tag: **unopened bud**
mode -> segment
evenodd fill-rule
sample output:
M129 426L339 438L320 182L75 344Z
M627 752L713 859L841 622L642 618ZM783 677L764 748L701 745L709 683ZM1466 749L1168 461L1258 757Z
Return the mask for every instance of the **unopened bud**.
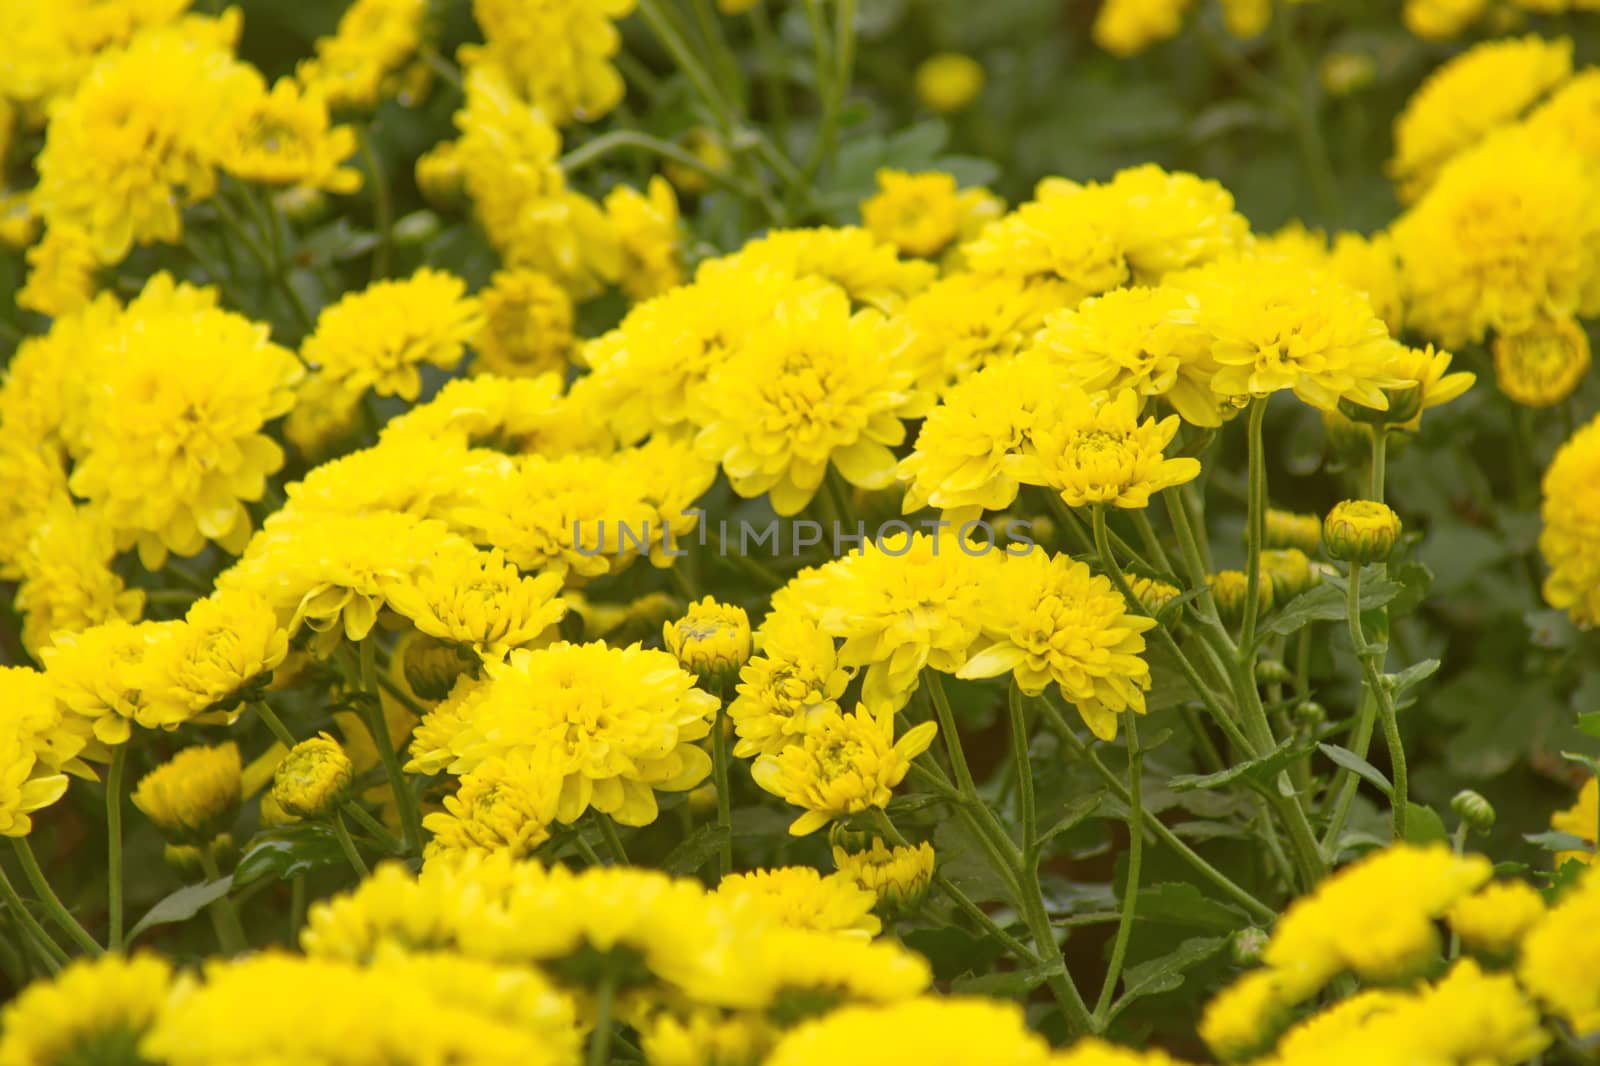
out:
M1402 531L1402 524L1398 515L1384 503L1371 500L1347 500L1335 505L1324 521L1324 541L1330 556L1339 560L1358 564L1378 562L1387 559L1393 551Z
M1473 790L1461 790L1452 798L1451 805L1453 812L1472 830L1480 834L1488 833L1494 826L1497 813L1485 797Z

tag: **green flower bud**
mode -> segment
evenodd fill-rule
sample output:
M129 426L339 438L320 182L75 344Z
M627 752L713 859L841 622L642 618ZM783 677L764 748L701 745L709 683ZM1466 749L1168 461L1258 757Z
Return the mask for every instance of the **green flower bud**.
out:
M1334 506L1324 521L1324 539L1329 555L1338 560L1359 564L1378 562L1387 559L1393 551L1402 531L1401 519L1393 510L1381 502L1368 500L1346 500Z
M1470 829L1480 834L1487 834L1493 827L1496 820L1496 811L1483 795L1473 790L1461 790L1453 797L1451 803L1452 810Z

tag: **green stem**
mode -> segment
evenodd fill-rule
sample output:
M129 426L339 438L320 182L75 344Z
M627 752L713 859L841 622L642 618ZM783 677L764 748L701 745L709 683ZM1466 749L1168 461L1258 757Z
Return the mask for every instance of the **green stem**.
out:
M264 698L253 703L258 716L272 734L276 741L291 750L297 742L292 734L268 704Z
M763 82L768 118L780 143L786 142L789 126L787 87L783 79L784 55L779 47L764 3L757 3L749 12L753 37L760 55L764 75Z
M713 78L700 62L670 17L663 9L659 0L638 0L638 11L653 33L672 57L677 66L683 71L716 118L724 134L730 134L735 127L734 113L720 93Z
M403 841L399 840L385 827L354 800L345 800L341 805L341 810L347 814L372 836L381 848L392 854L404 854L405 848Z
M1267 494L1263 427L1267 404L1266 398L1258 398L1252 401L1248 417L1248 455L1249 485L1246 533L1246 566L1247 588L1239 647L1241 659L1254 660L1256 631L1259 612L1259 593L1261 577L1260 557L1264 535L1264 517Z
M814 180L822 165L830 155L837 134L838 108L835 85L837 74L830 56L830 36L827 29L823 0L805 0L804 5L811 37L815 80L822 107L817 134L803 169L803 173L808 182Z
M1143 816L1146 828L1161 842L1172 849L1199 874L1248 911L1258 920L1269 921L1276 919L1277 912L1230 879L1196 852L1153 813L1145 810ZM1090 766L1118 798L1126 805L1131 805L1132 797L1126 784L1100 760L1098 755L1077 736L1056 706L1042 697L1039 703L1053 732Z
M595 810L595 818L599 825L600 831L615 864L622 865L629 865L629 859L612 820L608 814Z
M367 878L369 871L367 865L360 855L351 836L340 812L335 810L330 820L336 838L344 855L359 878Z
M616 985L616 977L608 965L602 976L596 993L595 1012L595 1025L589 1040L586 1062L588 1066L611 1066L610 1048L613 1027L612 1016Z
M1170 561L1149 519L1146 508L1137 508L1130 512L1145 549L1153 563L1163 572L1172 573L1173 571Z
M1398 727L1397 714L1390 697L1384 696L1378 703L1379 715L1384 731L1386 745L1390 756L1393 790L1391 803L1394 839L1397 843L1406 839L1407 810L1409 805L1407 760ZM1382 686L1379 678L1375 684Z
M1095 1014L1101 1025L1105 1022L1115 988L1122 971L1127 949L1136 915L1142 868L1143 841L1142 754L1139 744L1136 715L1127 715L1126 726L1129 782L1128 825L1130 843L1124 896L1121 902L1121 917L1113 945L1110 962L1095 1009Z
M1021 820L1024 860L1030 864L1036 864L1038 859L1037 849L1038 835L1036 804L1030 752L1030 740L1020 687L1013 676L1008 693L1008 708L1011 731L1012 751L1017 781L1018 806Z
M1383 503L1385 493L1387 442L1388 432L1386 426L1371 426L1371 449L1372 453L1370 498Z
M923 684L927 687L947 753L951 762L955 780L961 794L968 799L975 799L977 795L975 783L966 760L953 713L939 675L932 668L924 668L923 673Z
M53 890L39 865L26 837L13 837L12 842L24 873L53 922L75 942L83 951L92 956L103 955L104 949L71 914Z
M54 940L28 908L2 867L0 867L0 899L15 917L18 924L33 942L51 973L57 972L68 960L68 956Z
M1277 51L1291 83L1291 91L1285 94L1284 109L1295 130L1308 180L1326 223L1337 224L1340 207L1332 163L1323 139L1317 114L1316 82L1304 57L1297 45L1290 21L1291 5L1279 3L1272 17Z
M359 152L369 172L372 188L375 233L377 240L374 250L370 280L377 281L389 276L392 251L393 204L388 175L376 150L370 127L364 124L357 126Z
M934 883L955 903L957 907L989 935L993 937L1020 961L1027 965L1037 965L1040 960L1032 949L1008 933L986 912L941 872L935 872Z
M108 949L112 951L122 950L124 924L124 888L122 810L127 753L127 744L119 744L113 749L106 781L106 807L108 846Z
M748 199L757 199L758 193L732 173L716 170L696 156L677 145L635 130L620 129L610 131L592 139L562 157L558 163L564 172L571 174L597 162L615 151L632 148L650 152L694 171L713 183L723 186Z
M304 923L307 905L307 887L304 873L293 876L291 884L291 900L288 918L289 928L288 943L292 945L297 944L300 930Z
M728 723L725 699L725 686L719 686L719 707L713 726L712 740L713 768L714 781L717 795L717 824L720 837L718 857L720 878L725 878L732 872L732 834L728 739L725 728Z
M726 36L709 0L691 0L697 24L711 57L711 69L719 90L726 99L739 102L742 92L742 80L736 59L730 49Z
M417 801L398 758L383 710L376 672L376 638L370 635L359 643L361 686L366 695L367 724L396 799L406 851L410 854L421 853L421 825Z
M225 893L207 905L221 947L226 954L235 955L248 950L248 943L237 911L231 899ZM220 882L223 878L211 844L198 848L202 869L209 882Z

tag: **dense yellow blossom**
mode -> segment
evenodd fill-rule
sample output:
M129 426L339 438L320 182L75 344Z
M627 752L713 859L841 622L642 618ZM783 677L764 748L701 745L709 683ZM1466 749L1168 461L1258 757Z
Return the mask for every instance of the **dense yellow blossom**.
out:
M1565 611L1579 624L1589 626L1600 623L1600 417L1590 421L1561 446L1544 475L1542 483L1540 550L1550 570L1543 584L1544 599L1552 606Z
M1514 952L1525 934L1542 920L1546 912L1544 900L1537 889L1522 881L1497 881L1486 886L1475 894L1456 903L1447 914L1450 927L1470 949L1503 958Z
M781 1039L766 1062L770 1066L807 1066L822 1062L845 1062L859 1059L867 1048L873 1061L888 1066L963 1066L980 1061L993 1066L1048 1066L1049 1045L1026 1027L1020 1005L978 998L929 998L911 999L891 1006L845 1008L802 1026Z
M620 46L620 36L613 23L633 11L635 0L544 0L531 6L510 0L473 0L473 15L486 38L483 46L463 46L460 57L466 66L491 65L506 73L514 90L560 126L575 121L592 122L604 116L623 98L623 80L610 61Z
M1503 393L1517 403L1530 407L1551 407L1565 401L1580 385L1592 362L1587 331L1572 318L1552 319L1538 318L1525 329L1497 335L1492 343L1497 385Z
M949 113L962 110L972 103L982 91L986 78L982 66L970 56L947 52L932 56L919 65L915 73L915 86L918 97L927 108L940 113Z
M739 671L750 656L751 638L748 617L743 609L731 604L720 603L708 596L690 605L684 616L663 625L663 645L686 670L708 680L730 677Z
M879 240L896 246L902 254L926 258L936 257L955 241L975 234L975 230L987 217L998 213L993 197L982 189L959 190L956 179L951 175L936 171L913 173L882 168L876 173L877 194L861 203L862 224Z
M488 287L478 293L484 323L474 341L473 373L512 376L535 375L551 371L564 371L575 350L574 309L570 296L550 278L531 270L497 271Z
M355 0L341 15L335 34L315 41L315 57L302 62L296 75L304 85L324 96L332 107L370 110L379 103L381 96L392 90L397 76L422 44L426 0Z
M555 820L561 772L556 751L548 749L530 753L522 752L492 757L464 776L457 792L444 798L444 811L427 814L422 824L432 835L425 854L428 858L469 853L502 851L513 857L522 857L549 838L549 825Z
M648 299L679 284L684 274L681 259L678 204L671 185L662 177L654 176L642 194L628 186L619 185L606 196L604 207L621 255L620 283L625 293L635 301Z
M162 717L194 716L211 711L232 711L251 686L262 686L288 653L288 637L269 601L257 592L243 590L214 593L191 604L181 626L170 629L156 642L147 657L149 697L155 705L172 705L171 712L155 712Z
M214 747L197 746L184 749L141 779L132 796L132 802L173 842L205 846L229 827L241 803L241 765L239 747L231 741Z
M1116 737L1118 713L1145 711L1144 690L1150 686L1150 671L1142 656L1146 645L1142 634L1156 625L1155 619L1135 614L1107 577L1091 574L1087 565L1064 555L1049 556L1045 551L1030 551L991 568L982 608L984 642L958 672L960 677L983 678L1009 672L1023 693L1036 696L1053 682L1077 709L1093 733L1105 741Z
M933 722L920 723L894 738L894 714L888 709L873 713L863 706L848 716L833 708L816 714L799 741L776 754L759 756L751 769L757 785L806 811L789 826L791 835L807 835L837 818L887 806L893 790L909 771L911 761L931 744L937 728Z
M282 759L275 771L271 794L273 801L285 811L303 819L332 815L349 790L354 774L352 762L340 744L327 733L297 743Z
M759 650L741 669L737 693L728 706L728 713L739 738L732 751L739 757L778 753L789 744L798 741L815 714L836 708L853 672L839 663L833 639L810 617L774 612L759 630Z
M31 527L28 541L13 559L20 582L13 605L23 614L22 638L24 646L36 655L61 632L76 632L110 620L138 621L145 602L145 592L127 587L111 566L116 552L114 533L98 511L85 507L72 508L61 495L45 511L25 516Z
M78 959L49 980L32 984L0 1011L0 1064L19 1066L93 1060L97 1053L133 1047L157 1020L166 1005L173 976L172 965L156 954L142 952L129 956L112 954L96 959Z
M1184 14L1189 5L1187 0L1105 0L1097 13L1093 28L1093 36L1096 44L1114 55L1125 57L1136 54L1156 43L1175 37L1181 28Z
M931 845L925 842L915 845L886 847L881 840L874 838L869 848L851 853L836 845L833 849L833 859L839 874L875 895L881 910L891 914L914 910L924 897L932 881L935 868L935 853Z
M746 243L737 253L704 262L696 275L696 281L728 282L729 277L769 272L796 279L819 278L843 289L853 303L888 313L901 308L907 299L926 288L935 279L936 267L920 260L901 260L894 245L859 227L823 227L808 229L774 230Z
M227 141L220 160L222 168L242 179L275 185L292 185L351 194L361 186L361 176L356 170L342 165L356 150L356 135L348 126L331 127L326 103L314 88L303 92L292 79L284 78L230 115L232 126L223 134Z
M871 913L877 898L845 875L825 875L806 865L731 874L720 881L716 889L716 896L761 909L779 923L793 928L873 936L881 930L881 921Z
M963 272L946 276L911 298L903 309L914 336L908 358L917 365L917 379L924 387L943 392L973 372L1003 360L1028 348L1048 313L1062 305L1064 297L1057 284L1033 283L1009 275L982 275Z
M386 593L390 608L411 620L420 631L441 640L469 647L486 660L501 660L511 649L531 645L559 622L566 610L558 595L561 577L553 572L531 577L521 575L498 551L481 552L469 549L462 541L447 541L408 581L396 585Z

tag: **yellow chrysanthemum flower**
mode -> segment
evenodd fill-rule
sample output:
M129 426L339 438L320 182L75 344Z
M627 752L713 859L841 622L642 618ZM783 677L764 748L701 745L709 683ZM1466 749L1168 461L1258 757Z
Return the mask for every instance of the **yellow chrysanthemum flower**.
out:
M1154 492L1192 480L1200 471L1199 460L1188 457L1166 459L1161 452L1177 433L1180 418L1176 417L1139 419L1140 400L1132 390L1124 390L1112 397L1090 395L1074 387L1058 391L1035 417L1035 424L1023 454L1008 457L1006 471L1019 482L1049 487L1071 508L1103 503L1125 508L1145 508Z
M168 839L179 844L206 845L228 828L237 813L241 800L241 761L237 745L231 741L214 747L195 746L183 749L140 780L131 797L134 805L147 816Z
M478 552L457 539L436 553L407 581L395 584L385 594L392 610L408 618L420 631L441 640L469 647L486 660L502 660L511 649L530 645L559 623L566 607L558 597L562 582L558 573L546 573L533 577L523 575L498 551Z
M791 835L804 836L841 817L887 806L893 791L909 771L912 760L930 746L938 728L933 722L923 722L894 739L894 713L887 709L872 714L863 706L848 716L832 709L817 713L798 742L775 754L758 756L751 771L757 785L806 811L789 826Z
M837 874L825 876L812 867L792 866L773 869L731 874L721 879L715 891L716 897L759 909L778 923L788 927L868 937L877 935L881 928L881 921L871 913L877 897L860 887L850 878Z
M491 758L463 777L459 789L443 799L444 811L427 814L422 824L432 835L425 852L426 859L472 853L502 852L519 859L549 838L549 824L555 820L561 773L553 750L530 753L519 752Z
M347 295L320 313L315 331L303 342L302 355L321 374L356 395L370 389L381 395L396 395L414 402L421 389L420 365L425 363L451 370L461 359L465 346L482 325L477 301L465 296L465 283L453 275L423 267L408 279L377 282L363 291Z
M957 53L939 53L923 61L916 70L914 80L917 98L929 109L942 114L947 114L962 110L972 103L981 92L985 83L985 74L981 65L972 57Z
M862 223L878 240L895 246L902 254L924 258L935 258L959 238L971 234L975 223L991 210L992 198L982 189L960 191L953 175L936 171L915 173L881 168L876 175L877 193L861 204Z
M167 1005L173 977L172 964L154 953L140 952L134 955L108 954L98 958L74 960L52 978L29 985L0 1012L0 1063L10 1066L96 1061L100 1056L131 1055L143 1035L153 1026Z
M1560 138L1592 162L1600 158L1600 106L1600 69L1589 67L1582 70L1554 92L1523 121L1531 131Z
M266 477L283 466L283 450L261 430L293 405L292 387L303 371L291 352L270 342L267 327L216 307L217 292L176 283L164 272L152 278L86 364L94 384L87 397L70 485L74 494L94 502L124 547L136 544L148 569L159 569L169 551L188 556L200 552L209 539L234 552L241 551L251 532L251 518L243 503L262 498Z
M349 194L361 187L361 173L343 165L356 151L356 134L347 126L331 127L327 104L314 88L302 91L293 79L284 78L234 113L232 127L223 134L226 145L220 157L223 169L244 180L273 185L291 185Z
M1593 979L1600 958L1600 880L1591 867L1582 878L1523 939L1516 973L1522 984L1553 1013L1567 1022L1581 1039L1600 1030L1600 984Z
M1232 194L1218 182L1180 171L1167 171L1153 164L1145 164L1118 171L1108 183L1092 187L1103 212L1117 229L1117 240L1134 284L1155 285L1168 274L1196 267L1242 252L1249 237L1248 223L1236 209Z
M1571 318L1535 320L1529 328L1512 333L1501 333L1494 338L1493 351L1497 385L1507 397L1524 406L1541 408L1554 406L1566 400L1580 385L1591 364L1590 345L1586 329Z
M704 781L711 770L709 756L695 743L708 735L718 698L695 688L695 680L666 653L637 647L611 648L602 642L580 645L561 642L536 651L514 650L506 662L486 664L486 679L462 705L446 702L424 719L412 741L410 769L417 772L471 773L490 758L523 752L536 761L549 751L559 756L548 772L561 783L556 819L571 825L591 806L625 825L648 825L657 815L656 791L686 791Z
M1036 198L986 226L975 239L962 247L961 253L969 269L975 273L1010 276L1033 283L1054 283L1060 286L1062 306L1073 306L1085 297L1118 288L1128 280L1129 268L1118 239L1119 227L1110 214L1106 200L1083 186L1059 180L1041 183Z
M1199 1034L1209 1048L1225 1062L1243 1059L1269 1045L1287 1013L1288 1003L1284 979L1274 970L1262 969L1247 973L1211 997L1205 1005L1198 1027Z
M1005 360L1030 347L1047 314L1061 306L1066 297L1060 284L1030 282L1008 275L984 275L962 272L944 277L907 301L903 313L914 335L908 358L917 366L917 379L925 387L941 393L958 385L973 372Z
M744 497L767 496L779 515L796 514L811 501L832 466L850 485L879 490L893 482L897 459L890 449L905 440L904 419L918 417L928 408L930 397L919 391L900 357L911 339L902 324L873 311L851 312L848 299L837 290L823 290L778 306L771 321L756 329L707 382L696 445L702 455L719 460L735 492Z
M459 55L464 66L493 65L507 73L516 92L559 125L596 121L609 112L624 96L624 82L610 60L620 47L620 35L613 23L632 12L636 0L548 0L532 7L512 0L473 0L473 16L484 34L485 44L464 46Z
M1489 5L1487 0L1405 0L1402 16L1406 28L1419 37L1431 40L1447 40L1458 36L1480 17Z
M356 0L342 13L334 35L315 41L315 57L301 62L296 77L310 90L321 93L333 108L369 110L377 106L382 96L392 89L398 73L409 63L421 45L427 0Z
M834 641L812 618L774 611L759 631L759 651L742 667L736 696L727 708L738 737L733 753L740 758L777 753L801 737L816 713L837 709L837 702L854 673L839 664Z
M283 758L275 770L271 793L272 799L282 810L301 818L317 818L332 814L348 793L354 777L353 764L342 746L327 733L298 742Z
M58 697L69 711L91 721L95 739L109 746L127 742L134 722L147 729L174 730L193 716L188 708L155 698L148 660L154 647L172 635L182 622L144 622L134 625L116 619L75 633L58 632L49 646L40 650L40 657Z
M1489 131L1514 121L1548 91L1571 75L1572 42L1565 38L1551 40L1531 35L1521 38L1487 42L1466 51L1436 68L1394 122L1395 155L1389 164L1390 175L1397 181L1403 202L1415 201L1432 183L1447 162L1482 139Z
M1590 626L1600 623L1600 416L1581 428L1561 446L1544 475L1542 483L1540 550L1550 570L1543 584L1544 599L1552 606L1565 611L1580 625Z
M1020 1005L973 997L922 997L887 1006L845 1007L802 1025L782 1037L765 1063L769 1066L813 1066L818 1063L858 1061L863 1055L882 1063L952 1066L981 1062L989 1066L1047 1066L1051 1061L1048 1043L1027 1028Z
M956 674L963 678L987 678L1010 672L1023 693L1035 697L1053 682L1076 707L1092 732L1105 741L1116 737L1118 713L1145 711L1144 692L1151 684L1142 634L1156 625L1155 619L1131 613L1130 606L1104 576L1090 574L1087 564L1039 550L1008 558L992 569L981 605L985 641Z
M28 268L25 285L16 293L17 306L54 317L67 315L81 309L92 300L99 285L97 277L101 263L97 256L94 241L88 231L70 223L60 222L49 227L39 241L27 249L25 256Z
M900 309L907 299L926 288L938 274L935 265L918 260L901 260L894 245L881 241L866 229L858 227L823 227L807 229L773 230L745 244L738 252L702 263L695 280L726 283L730 278L767 273L799 280L820 279L844 290L854 305L874 308L887 314Z
M1514 953L1525 934L1544 918L1547 908L1539 891L1522 881L1500 881L1489 884L1475 894L1456 903L1446 915L1451 928L1469 948L1496 957L1503 957Z
M705 679L726 678L735 675L750 657L751 637L748 617L743 608L718 602L708 595L699 602L691 603L683 617L663 625L663 644L685 669Z
M189 717L213 711L233 711L251 687L262 685L288 654L288 638L267 598L251 590L220 591L192 603L182 625L168 630L154 644L145 661L150 674L148 697L160 717Z
M1324 519L1322 539L1330 556L1335 559L1360 564L1378 562L1388 558L1393 551L1403 530L1403 525L1398 515L1384 503L1373 500L1345 500L1335 505Z
M14 604L23 615L22 638L24 647L36 656L60 633L75 633L107 621L138 621L145 602L145 592L128 588L111 567L116 553L114 532L94 508L69 506L62 494L42 513L29 516L31 537L13 560L20 582Z
M935 851L926 841L915 845L886 847L882 840L874 838L869 848L852 852L836 846L832 850L834 862L839 874L873 894L884 912L892 915L915 910L925 896L932 882L935 866Z
M1183 17L1189 5L1188 0L1105 0L1097 13L1092 32L1095 43L1111 54L1123 58L1137 54L1154 44L1175 37L1181 29Z
M575 351L574 310L570 296L550 277L531 270L507 270L494 273L489 286L478 293L484 323L474 342L476 353L472 366L473 374L495 374L507 376L532 376L554 371L563 374Z
M683 276L678 205L671 184L659 175L652 177L643 195L625 184L615 187L604 200L607 220L615 235L621 255L619 279L624 292L635 301L646 300L681 283Z

